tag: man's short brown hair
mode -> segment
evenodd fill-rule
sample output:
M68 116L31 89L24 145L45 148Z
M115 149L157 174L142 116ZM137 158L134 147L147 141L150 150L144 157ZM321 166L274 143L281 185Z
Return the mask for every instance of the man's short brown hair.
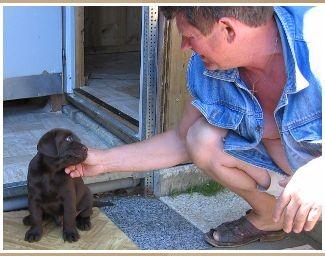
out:
M204 7L196 6L180 6L182 7L174 6L164 6L160 8L164 15L167 19L171 19L179 14L184 15L188 22L192 25L198 29L205 35L209 34L211 31L215 22L217 22L220 18L225 17L230 17L234 18L247 25L253 27L257 27L264 24L268 21L273 17L273 6L242 6L244 7L236 6L208 6Z

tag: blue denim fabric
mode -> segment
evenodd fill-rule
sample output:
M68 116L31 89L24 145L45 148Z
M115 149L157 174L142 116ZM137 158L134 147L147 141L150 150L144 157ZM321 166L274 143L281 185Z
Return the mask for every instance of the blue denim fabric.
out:
M324 62L319 61L325 58L324 51L325 46L318 42L317 35L311 33L324 22L325 13L320 13L317 8L303 7L275 7L275 18L280 34L285 62L287 79L282 95L275 110L274 115L290 166L295 171L312 159L322 155L322 88L324 81L321 77L325 71ZM284 173L272 160L261 142L264 126L262 109L256 98L252 95L247 86L240 78L238 69L222 70L211 71L206 69L199 55L194 53L189 62L187 75L189 92L194 99L192 103L204 116L210 124L229 130L224 142L224 152L251 164L283 174ZM319 18L324 19L320 23Z

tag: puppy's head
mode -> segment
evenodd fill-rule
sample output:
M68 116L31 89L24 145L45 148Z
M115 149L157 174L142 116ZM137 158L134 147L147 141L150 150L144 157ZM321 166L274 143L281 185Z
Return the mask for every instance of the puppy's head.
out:
M61 169L71 165L77 164L82 162L86 159L87 155L87 147L80 143L80 139L73 133L69 130L57 128L51 130L42 136L39 141L37 147L39 154L46 156L50 160L53 165L58 166L58 169Z

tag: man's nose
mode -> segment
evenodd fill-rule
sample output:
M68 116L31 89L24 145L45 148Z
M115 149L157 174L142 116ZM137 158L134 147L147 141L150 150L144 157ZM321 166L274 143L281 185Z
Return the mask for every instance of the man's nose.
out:
M191 47L190 43L188 39L184 37L182 37L181 48L181 50L184 50L191 49Z

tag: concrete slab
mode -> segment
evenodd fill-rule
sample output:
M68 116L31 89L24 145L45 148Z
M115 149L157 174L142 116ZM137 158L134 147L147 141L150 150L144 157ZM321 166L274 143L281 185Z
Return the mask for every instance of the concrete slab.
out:
M170 168L157 170L154 173L154 192L155 196L160 197L169 195L176 191L178 192L182 191L186 191L187 188L206 183L212 179L209 177L193 164L185 164L187 165L182 165Z
M188 194L182 194L175 197L165 196L167 197L160 197L160 200L165 203L174 210L180 214L186 219L203 232L208 232L211 228L219 225L226 221L230 221L238 218L242 216L250 207L247 202L242 199L233 193L228 191L223 191L214 196L208 197L202 195L198 193Z

